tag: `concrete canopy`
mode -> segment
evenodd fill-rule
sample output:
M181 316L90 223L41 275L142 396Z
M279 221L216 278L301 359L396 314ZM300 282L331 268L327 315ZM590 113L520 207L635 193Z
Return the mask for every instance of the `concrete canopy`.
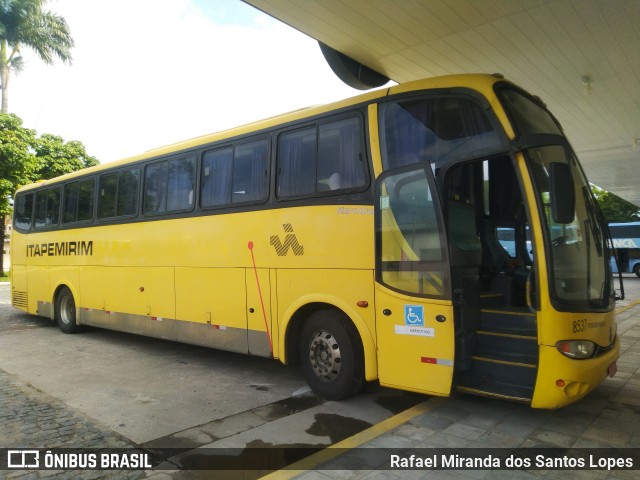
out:
M426 77L456 73L499 73L543 99L561 122L591 181L640 207L640 122L640 1L636 0L244 0L250 4L367 67L399 83Z

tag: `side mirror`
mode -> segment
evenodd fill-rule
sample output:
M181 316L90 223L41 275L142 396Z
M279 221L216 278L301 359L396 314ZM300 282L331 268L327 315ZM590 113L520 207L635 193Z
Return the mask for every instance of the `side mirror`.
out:
M559 224L568 224L573 221L575 214L575 189L569 165L565 163L553 162L549 164L551 208L553 222Z

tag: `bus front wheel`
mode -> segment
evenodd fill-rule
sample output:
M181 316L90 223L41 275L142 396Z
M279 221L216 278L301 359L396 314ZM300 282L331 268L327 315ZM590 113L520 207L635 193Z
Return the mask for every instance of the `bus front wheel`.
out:
M77 333L81 328L76 322L76 312L75 301L71 292L67 287L62 287L56 298L55 307L55 314L57 323L60 330L65 333Z
M633 267L633 271L636 275L636 276L640 277L640 262Z
M314 393L328 400L338 400L352 396L360 392L364 385L364 369L363 348L357 330L342 313L334 310L323 310L313 313L302 326L299 356L304 377Z

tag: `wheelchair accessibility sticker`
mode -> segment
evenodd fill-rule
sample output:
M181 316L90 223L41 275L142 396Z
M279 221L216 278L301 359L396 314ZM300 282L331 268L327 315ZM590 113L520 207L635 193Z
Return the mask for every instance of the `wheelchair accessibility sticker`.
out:
M428 337L435 337L435 328L425 328L424 307L420 305L404 305L404 317L405 325L395 325L394 328L395 334L402 335L408 335Z
M417 305L404 305L404 311L405 325L410 326L424 326L424 307Z

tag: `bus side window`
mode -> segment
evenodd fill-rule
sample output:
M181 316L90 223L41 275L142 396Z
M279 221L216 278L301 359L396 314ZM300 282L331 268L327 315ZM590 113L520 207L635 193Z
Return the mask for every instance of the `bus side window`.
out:
M163 161L152 164L146 166L145 171L144 202L144 214L154 214L188 210L193 207L193 193L195 178L195 157L185 157L181 158Z
M147 165L145 169L144 188L144 214L162 213L166 211L167 191L168 162L160 162L151 165Z
M65 185L64 190L63 217L63 223L71 223L81 221L89 221L93 219L93 211L95 183L95 179L89 179L70 183Z
M363 144L361 122L357 116L281 134L278 141L278 168L277 197L282 198L321 194L338 190L350 190L366 186L368 181L366 165L363 160Z
M167 196L167 211L188 210L192 208L193 204L193 196L195 177L195 157L189 157L169 161Z
M317 170L317 192L323 191L344 190L362 187L366 184L365 167L363 160L360 122L358 118L350 118L319 126Z
M283 134L278 138L278 173L277 196L282 198L313 194L315 190L316 174L316 128L312 127Z
M232 203L253 202L265 200L268 192L268 172L269 144L267 140L261 140L235 146L234 152L232 181Z
M36 193L36 206L35 227L38 228L53 226L59 224L60 208L60 187L46 190L42 190Z
M110 174L104 175L100 178L99 195L99 218L105 218L114 217L115 213L117 189L117 173Z
M34 196L31 192L27 194L19 194L16 199L14 209L14 225L16 229L29 230L32 224L33 210L33 202Z
M124 216L135 215L138 210L137 206L140 177L140 172L137 168L132 170L127 170L119 172L118 183L118 191L116 207L116 216Z
M131 169L100 176L99 187L99 218L112 218L118 216L129 216L137 214L137 203L140 173L139 169Z
M233 148L229 147L204 153L202 164L201 179L202 177L201 196L200 204L202 208L221 206L230 203L231 181L231 174L233 162Z

